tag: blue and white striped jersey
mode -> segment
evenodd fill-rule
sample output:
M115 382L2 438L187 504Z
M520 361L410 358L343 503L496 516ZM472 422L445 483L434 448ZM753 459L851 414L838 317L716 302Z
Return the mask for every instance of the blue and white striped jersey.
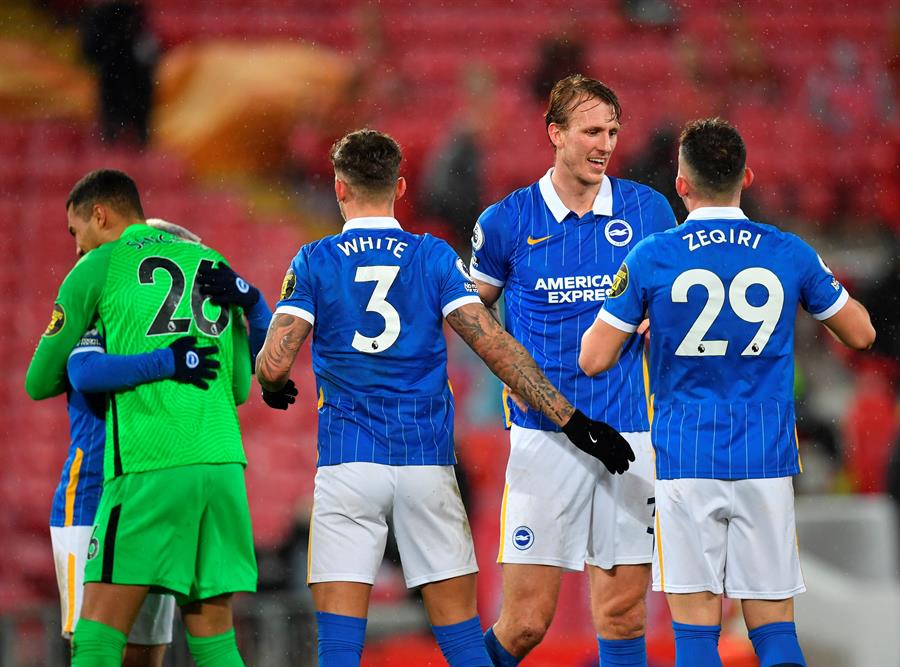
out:
M483 211L473 233L470 272L474 278L504 289L506 328L535 359L542 370L568 400L590 417L607 422L621 432L640 432L649 430L648 413L642 366L643 339L635 335L627 344L618 365L593 379L585 375L577 364L581 335L594 319L612 285L615 273L627 253L643 238L675 225L674 213L663 196L645 185L605 176L591 211L580 218L562 203L551 182L552 169L536 183L516 191ZM523 427L548 431L561 430L537 410L522 411L510 400L506 400L511 422Z
M52 502L50 523L53 527L93 525L103 486L103 464L106 427L105 422L106 398L104 394L87 394L70 389L66 399L70 425L70 443L68 455ZM85 333L70 355L88 352L105 352L103 341L96 330L92 329Z
M417 235L405 232L394 218L354 218L344 225L343 232L303 246L291 263L275 313L289 313L313 324L312 357L319 399L318 466L360 461L394 465L449 465L455 463L453 440L453 401L446 370L447 355L442 318L462 305L481 302L462 261L447 243L428 234Z
M739 208L711 207L694 210L682 226L642 241L624 260L614 289L598 317L621 330L631 332L648 312L650 320L650 384L654 397L653 443L657 452L657 479L694 478L737 479L791 476L801 471L796 438L793 390L795 318L798 304L820 321L832 316L848 301L848 294L810 246L794 235L748 220Z

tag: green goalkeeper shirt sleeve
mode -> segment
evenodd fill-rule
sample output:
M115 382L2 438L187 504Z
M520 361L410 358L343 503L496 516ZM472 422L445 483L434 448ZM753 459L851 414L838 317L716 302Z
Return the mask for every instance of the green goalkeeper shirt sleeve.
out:
M51 319L37 346L26 374L25 385L27 394L33 399L38 400L56 396L67 389L66 366L70 353L81 337L95 323L98 305L106 280L111 253L116 244L111 242L94 249L79 260L63 281L53 308Z

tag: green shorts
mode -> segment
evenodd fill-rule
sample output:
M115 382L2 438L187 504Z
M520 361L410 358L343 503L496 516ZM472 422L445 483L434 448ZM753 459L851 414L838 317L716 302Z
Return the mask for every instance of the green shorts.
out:
M98 510L85 569L85 581L132 585L148 585L174 594L179 605L232 592L256 590L257 572L251 525L242 464L191 465L123 475L106 483Z

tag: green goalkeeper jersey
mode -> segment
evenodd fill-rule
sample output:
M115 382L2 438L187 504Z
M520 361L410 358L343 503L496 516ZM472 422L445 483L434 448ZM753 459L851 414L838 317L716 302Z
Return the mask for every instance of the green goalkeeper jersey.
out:
M249 347L240 309L215 306L200 294L194 280L199 267L225 261L217 251L141 224L128 226L117 241L106 243L81 258L62 283L51 320L35 352L25 380L28 394L39 400L66 391L66 363L71 350L85 331L95 325L103 335L107 353L122 355L136 354L164 348L183 335L197 336L199 346L216 345L220 367L208 390L168 379L109 394L107 403L104 472L107 480L122 474L196 464L221 463L246 463L235 406L247 399L251 375Z

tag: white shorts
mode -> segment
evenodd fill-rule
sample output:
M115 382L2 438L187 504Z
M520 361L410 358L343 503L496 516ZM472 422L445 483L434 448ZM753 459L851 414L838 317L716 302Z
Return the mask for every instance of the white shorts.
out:
M407 586L412 588L433 582L478 572L469 524L452 466L392 466L363 462L353 462L319 468L316 474L308 566L308 583L343 581L373 584L383 558L388 531L387 518L391 518Z
M58 527L50 526L50 532L61 605L62 636L70 640L80 615L83 595L84 567L93 530L93 526L76 526ZM168 644L172 642L172 629L175 607L174 597L170 595L149 594L139 612L128 638L128 643L144 645Z
M611 475L600 461L576 448L564 434L523 428L513 425L510 434L510 452L501 515L501 535L498 562L505 563L549 565L577 571L584 570L584 563L606 569L622 564L643 564L651 562L653 546L652 525L654 486L654 459L649 432L622 433L634 450L636 460L623 475Z
M696 479L657 480L656 488L656 527L657 545L653 565L653 590L669 593L689 593L705 591L737 599L782 600L805 591L799 560L791 477L732 480Z

